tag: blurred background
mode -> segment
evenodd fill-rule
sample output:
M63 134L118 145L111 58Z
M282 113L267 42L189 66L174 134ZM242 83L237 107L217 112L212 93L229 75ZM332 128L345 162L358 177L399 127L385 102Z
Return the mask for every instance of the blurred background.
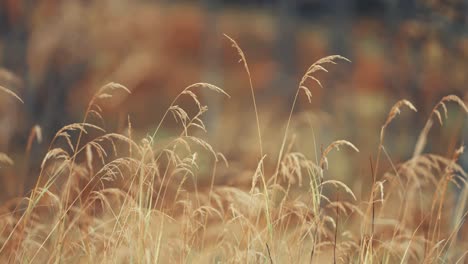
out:
M1 0L0 5L0 85L11 89L25 101L24 106L4 95L0 96L0 150L13 158L16 164L0 168L0 200L26 194L34 183L42 159L54 134L66 124L81 121L89 100L101 86L111 81L122 84L132 91L131 95L117 93L104 107L104 122L92 120L110 131L126 133L129 118L136 138L141 138L153 131L173 99L188 85L198 82L209 82L222 88L232 96L228 99L211 92L200 92L201 100L210 108L204 119L208 133L193 132L198 136L205 138L233 164L219 184L233 184L246 169L255 169L258 158L255 119L247 75L236 53L222 33L232 36L245 52L259 104L261 126L269 162L274 165L299 80L311 63L327 55L340 54L352 60L327 67L330 72L317 74L325 88L309 83L313 96L310 105L305 96L301 96L294 112L291 137L287 142L292 148L313 157L333 140L345 139L354 143L361 151L359 156L337 153L331 157L330 174L348 183L355 177L369 170L368 158L377 151L380 129L392 105L400 99L407 98L419 109L417 114L404 111L387 131L386 147L395 163L411 157L416 140L434 105L445 95L454 94L468 101L468 2L464 0L232 0L175 1L99 0L63 1ZM449 106L449 117L442 128L436 124L431 131L427 151L448 155L468 138L467 117L456 107ZM42 141L33 144L29 157L25 157L28 137L35 124L42 129ZM180 133L180 125L169 119L164 123L160 138ZM194 104L183 99L178 104L185 109L196 109ZM462 158L467 169L468 158L466 154Z

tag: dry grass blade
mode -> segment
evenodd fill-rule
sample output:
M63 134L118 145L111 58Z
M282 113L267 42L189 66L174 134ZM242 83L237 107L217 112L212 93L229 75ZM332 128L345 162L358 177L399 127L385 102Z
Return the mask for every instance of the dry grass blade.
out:
M308 79L311 79L318 83L319 86L322 87L322 85L319 80L312 75L314 73L318 71L322 71L329 72L321 65L327 63L336 64L336 60L342 60L349 61L348 59L342 56L338 55L331 55L318 60L309 67L306 72L301 79L293 101L289 115L288 122L287 120L285 131L280 149L274 176L275 184L279 172L281 163L283 159L285 144L286 146L286 141L288 137L290 125L292 117L299 95L300 91L304 91L310 103L311 101L312 94L305 84Z
M197 87L201 87L208 88L208 89L224 95L229 98L230 98L230 95L224 91L224 90L217 86L209 83L205 83L201 82L202 83L196 83L189 86L181 93L186 93L191 89ZM196 97L195 95L195 97L194 100ZM193 95L192 96L193 98Z
M310 90L306 85L307 80L310 79L314 81L322 88L324 88L323 87L321 83L316 77L311 74L313 74L319 71L329 72L322 65L329 63L332 64L337 64L336 60L342 60L346 61L351 62L350 60L342 56L338 55L331 55L320 59L311 65L307 70L301 79L300 83L299 84L299 90L303 90L308 98L309 102L311 102L312 94Z
M68 160L70 159L70 155L64 150L60 148L54 148L47 152L46 156L44 158L41 165L41 169L44 169L46 163L50 160L55 159L59 159Z
M103 95L104 94L106 94L109 95L105 92L109 91L118 90L122 90L129 94L131 94L131 91L126 87L118 83L111 82L101 87L96 94L97 97L99 97Z
M240 58L239 62L243 62L244 67L246 72L248 76L251 95L254 108L255 118L256 118L257 130L259 144L260 158L264 157L263 156L263 149L262 134L260 126L259 114L256 99L251 76L250 70L244 53L240 47L235 40L230 37L226 34L223 35L231 42L232 46L236 49L238 53L241 58ZM263 171L263 166L262 169Z
M443 97L439 103L445 110L445 113L447 113L446 108L447 107L443 104L446 102L454 102L458 104L465 112L466 113L468 113L468 108L465 103L464 103L462 99L455 95L450 95Z
M342 187L346 192L352 196L355 201L357 201L357 199L354 193L347 185L342 182L335 180L327 180L322 183L322 187L323 186L327 184L333 184L331 185Z
M29 155L31 149L35 138L39 144L42 143L42 130L40 126L39 125L35 125L31 130L29 135L28 138L26 149L26 155Z
M252 182L250 192L252 194L254 193L254 189L257 184L258 180L258 179L262 177L262 171L261 169L263 165L264 160L266 157L266 155L265 154L259 162L256 170L252 178Z
M14 163L13 161L7 154L0 152L0 163L1 163L9 165L13 165Z
M39 125L35 125L33 128L35 134L36 140L37 138L38 143L42 143L42 130L40 126Z
M12 96L22 103L24 104L24 101L16 94L10 90L2 86L0 86L0 91L2 91Z
M433 120L434 116L436 117L442 127L443 121L439 109L442 108L446 120L448 117L448 112L447 108L446 103L450 102L454 102L462 108L464 112L468 114L468 108L461 98L455 95L449 95L442 98L434 107L425 125L420 133L413 153L413 157L420 156L423 151L426 145L427 141L427 137L433 124Z
M374 173L373 177L375 180L379 172L379 166L380 162L381 152L384 147L384 143L385 131L387 127L396 117L400 113L403 106L407 106L407 107L415 112L417 112L417 110L412 103L405 99L403 99L394 104L390 111L384 124L381 128L380 135L380 140L378 148L377 156L376 160Z
M382 143L383 141L384 135L386 127L394 120L397 115L401 113L401 109L403 106L407 106L407 107L415 112L417 112L417 110L411 102L407 100L403 99L394 104L394 105L391 109L384 124L381 129L380 139Z
M251 75L250 72L244 52L242 50L235 40L226 34L222 34L231 42L233 48L234 47L236 49L238 53L241 58L240 58L239 62L242 62L246 71L250 78Z
M320 160L320 166L322 169L326 169L328 166L327 157L330 151L334 149L338 150L339 152L339 148L342 146L346 146L349 147L354 150L354 151L359 152L359 149L354 146L351 142L344 140L338 140L333 142L323 151L323 152L322 156Z

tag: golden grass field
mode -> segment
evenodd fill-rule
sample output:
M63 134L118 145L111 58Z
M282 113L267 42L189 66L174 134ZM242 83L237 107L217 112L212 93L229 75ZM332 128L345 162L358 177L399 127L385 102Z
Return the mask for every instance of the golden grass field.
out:
M280 140L270 140L267 129L261 125L263 116L257 105L248 59L234 39L226 36L240 60L250 84L250 92L244 95L250 98L254 123L241 129L253 131L250 137L233 144L248 144L253 153L244 164L233 163L198 134L206 129L202 116L209 110L198 95L203 90L228 98L228 94L221 88L207 83L196 83L185 88L175 97L154 130L147 132L147 136L135 135L130 115L123 133L107 132L101 125L104 117L102 104L117 93L130 93L129 89L117 83L110 83L100 88L90 101L81 122L70 124L57 131L42 161L36 184L26 197L9 200L0 206L0 263L385 263L466 263L468 259L467 201L468 197L467 174L459 164L458 159L465 149L462 144L447 156L425 152L431 130L438 124L443 126L452 110L468 114L466 103L456 95L448 95L435 102L430 116L422 116L411 102L403 99L396 102L375 134L379 142L375 147L375 155L362 158L368 161L362 173L350 176L354 185L346 184L329 173L329 168L340 167L341 160L335 160L333 153L340 150L349 161L360 155L359 146L339 137L318 147L314 124L307 128L307 142L299 142L295 135L296 104L299 99L311 100L315 90L324 89L316 73L323 72L333 76L333 64L345 62L346 58L336 55L325 57L312 64L300 79L289 116L284 124L277 124L283 136ZM400 112L410 112L426 122L416 141L405 146L414 154L408 159L396 163L387 149L386 134L398 120ZM180 126L179 135L168 138L159 136L165 121L173 117ZM41 139L41 127L31 129L28 146ZM1 96L9 96L20 104L22 100L7 87L0 87ZM307 155L296 150L299 144L313 145L314 156ZM199 111L186 111L179 100L189 98ZM0 153L1 169L14 163L7 153ZM220 174L229 175L230 179L219 180ZM272 147L280 150L275 153L265 150ZM358 195L355 188L362 185Z

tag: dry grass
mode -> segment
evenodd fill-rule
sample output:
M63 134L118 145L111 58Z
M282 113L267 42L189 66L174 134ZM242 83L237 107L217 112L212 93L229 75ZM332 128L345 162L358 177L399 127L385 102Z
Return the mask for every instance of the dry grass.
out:
M465 263L467 254L468 238L464 226L467 213L467 174L457 162L464 149L462 145L449 157L423 152L434 116L442 123L441 108L447 116L447 102L455 101L468 114L467 107L461 99L453 95L445 97L436 105L420 135L412 159L394 165L385 148L385 132L404 106L417 110L407 99L397 102L390 112L380 131L380 140L375 161L370 159L369 177L354 179L370 186L369 198L358 198L349 186L327 175L328 167L340 165L327 161L331 150L346 147L356 152L348 155L359 155L359 149L347 140L336 140L321 151L320 159L315 161L294 150L294 144L287 145L290 135L290 123L293 118L294 108L302 90L310 101L313 92L307 87L307 79L323 86L314 74L318 71L327 71L322 65L346 59L340 56L331 56L318 60L306 72L300 81L281 143L277 159L267 162L270 158L264 154L259 114L246 57L239 45L231 38L226 36L240 55L249 79L257 125L259 152L257 167L253 167L249 186L227 186L214 184L218 167L229 167L228 161L207 142L193 135L194 130L206 130L201 117L209 109L197 98L198 89L206 89L229 96L223 89L211 84L199 83L186 87L172 102L153 133L140 140L134 140L129 116L126 134L111 133L89 120L91 116L103 120L101 101L110 99L115 92L131 93L126 87L113 83L103 86L90 101L82 122L65 126L56 133L43 160L36 185L27 197L6 202L0 209L0 262L6 263L289 263ZM158 133L170 113L183 126L180 135L164 141L158 139ZM199 165L199 157L209 155L213 163L208 186L199 186ZM178 105L180 97L188 97L197 105L198 111L191 115ZM13 159L1 152L0 161L2 165L13 164ZM40 127L34 127L29 140L40 139ZM1 90L21 101L19 96L0 86ZM389 164L390 171L379 172L384 162ZM456 201L454 187L463 190Z

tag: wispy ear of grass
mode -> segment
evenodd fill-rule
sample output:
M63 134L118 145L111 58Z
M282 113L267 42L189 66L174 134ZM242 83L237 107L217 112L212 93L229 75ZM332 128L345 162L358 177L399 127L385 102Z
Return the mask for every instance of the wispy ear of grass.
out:
M417 110L412 103L407 100L403 99L394 104L389 113L385 122L381 128L379 142L375 168L375 174L378 175L379 171L379 167L382 149L384 148L384 143L385 131L390 123L399 115L403 106L407 107L415 112L417 112Z
M255 116L256 120L258 139L259 144L260 158L257 169L254 176L253 175L252 188L254 187L256 177L257 178L258 174L262 180L264 192L265 204L265 211L267 218L267 224L269 232L270 241L273 241L273 229L269 202L270 204L270 198L268 193L268 189L267 182L265 178L264 162L263 162L266 156L263 151L262 135L258 109L254 90L252 82L251 75L245 55L243 51L234 39L225 34L223 35L230 41L232 45L237 51L240 57L239 62L243 62L243 65L248 77L254 111ZM268 253L271 259L270 252L269 248ZM268 249L268 244L267 244L266 243Z
M414 150L413 157L419 156L423 151L425 147L427 140L427 136L433 124L433 119L437 119L442 127L443 124L443 118L441 112L442 111L446 120L448 117L448 112L446 104L449 102L454 102L468 115L468 108L462 100L458 96L454 95L449 95L442 98L434 107L419 136Z
M251 94L252 99L252 103L254 107L254 112L256 120L258 137L259 145L260 157L263 157L263 147L262 138L261 127L259 118L259 114L254 90L253 86L252 81L250 70L246 59L245 54L236 41L226 34L223 35L230 41L232 45L237 51L240 57L239 63L240 62L242 62L248 77Z
M323 87L321 83L313 74L320 71L329 72L323 65L328 64L336 64L336 61L341 60L350 62L348 59L339 55L331 55L318 60L309 67L303 76L300 81L294 98L286 125L285 131L280 149L278 156L277 163L274 176L274 182L276 182L280 168L284 153L284 150L288 136L289 130L290 125L294 111L299 95L300 91L304 92L310 103L311 101L312 94L307 85L307 80L311 79L317 83L321 87Z
M175 118L180 120L184 126L184 131L186 132L188 128L187 124L188 118L188 114L180 107L176 103L181 96L185 95L190 96L197 105L199 109L199 113L204 112L208 109L201 104L193 90L196 88L201 88L208 89L215 92L222 94L230 98L229 94L228 94L222 89L215 85L207 83L196 83L186 87L182 92L177 95L171 103L158 124L150 139L153 145L155 140L158 132L166 118L169 113L173 114ZM191 126L196 126L200 127L204 130L204 126L201 121L197 118L201 115L197 115L197 117L191 122Z

